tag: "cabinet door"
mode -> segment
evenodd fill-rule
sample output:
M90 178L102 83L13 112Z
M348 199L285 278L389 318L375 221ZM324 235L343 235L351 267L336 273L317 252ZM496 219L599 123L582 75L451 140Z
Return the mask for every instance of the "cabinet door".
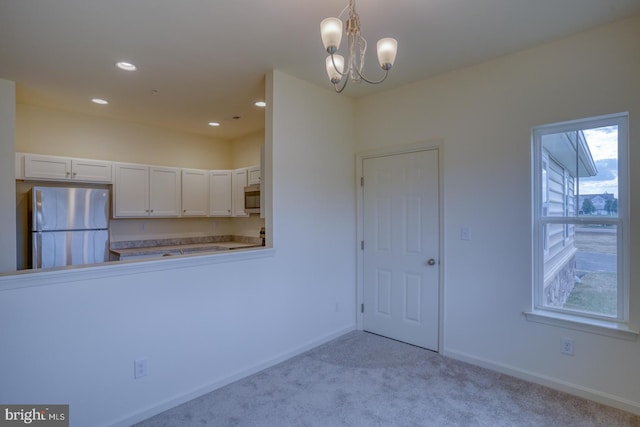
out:
M112 168L111 163L106 161L90 160L72 159L71 161L72 179L75 180L89 182L99 182L110 183L112 180Z
M121 164L114 164L114 171L115 176L113 193L114 217L144 217L149 216L149 168L143 165Z
M24 156L25 166L25 178L51 179L56 180L67 180L71 179L71 160L66 158L51 156L40 156L28 154Z
M181 185L182 187L182 216L206 216L208 212L209 186L209 181L208 172L203 170L186 169L182 169Z
M160 167L152 167L149 167L149 215L154 216L171 217L180 216L181 206L181 180L180 169L176 168Z
M232 172L227 170L209 171L210 189L210 194L209 199L210 203L209 208L209 215L214 216L231 216L232 210Z
M232 216L248 216L249 214L245 212L244 199L244 187L247 186L247 168L241 168L233 171L232 178Z
M248 185L259 184L260 184L261 180L261 173L260 166L253 166L248 168L247 172L248 176Z

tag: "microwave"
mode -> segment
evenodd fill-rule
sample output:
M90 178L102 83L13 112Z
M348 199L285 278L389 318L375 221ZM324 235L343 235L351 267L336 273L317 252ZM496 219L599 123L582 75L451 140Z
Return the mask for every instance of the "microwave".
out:
M255 184L244 187L244 202L245 212L250 213L260 213L260 184Z

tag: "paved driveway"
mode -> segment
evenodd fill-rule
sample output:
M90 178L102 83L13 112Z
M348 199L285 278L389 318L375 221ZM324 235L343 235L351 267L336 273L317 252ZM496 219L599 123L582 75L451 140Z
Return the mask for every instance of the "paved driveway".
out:
M617 260L617 256L613 254L607 254L591 252L583 252L579 251L575 256L576 263L575 265L577 270L588 272L616 272L617 270L616 266Z

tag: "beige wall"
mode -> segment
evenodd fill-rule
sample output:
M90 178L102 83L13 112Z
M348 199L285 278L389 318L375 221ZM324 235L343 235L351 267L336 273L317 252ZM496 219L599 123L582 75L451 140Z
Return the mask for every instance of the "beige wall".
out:
M263 143L264 145L265 137L264 131L260 131L238 139L232 140L230 145L231 149L232 169L255 165L260 165L260 148Z
M627 111L630 116L631 260L640 250L640 184L640 169L633 166L640 164L640 16L631 19L372 96L357 101L357 151L424 141L439 141L443 147L444 225L444 350L445 354L586 396L640 413L640 342L626 340L527 321L522 313L532 308L531 166L531 129L537 125ZM630 321L633 329L640 330L640 263L630 265ZM562 336L574 338L575 356L569 357L559 354ZM461 241L461 227L470 227L472 241Z
M55 155L147 164L202 169L226 169L232 166L231 150L229 141L123 121L70 112L32 105L18 104L16 126L16 151L42 154Z
M16 215L15 204L16 196L14 162L13 157L15 142L15 118L16 114L15 99L15 83L10 81L0 79L0 241L3 248L0 252L0 271L11 271L16 269Z

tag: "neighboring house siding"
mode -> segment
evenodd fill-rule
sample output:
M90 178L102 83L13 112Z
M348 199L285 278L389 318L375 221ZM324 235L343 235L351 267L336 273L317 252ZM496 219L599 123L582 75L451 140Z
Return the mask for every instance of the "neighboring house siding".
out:
M574 245L574 237L575 229L573 225L553 224L547 224L546 229L545 276L543 297L546 306L563 306L575 283L575 255L577 251ZM548 193L547 216L575 216L575 178L569 174L567 170L548 153L544 153L548 158L548 169L546 175L546 188Z

